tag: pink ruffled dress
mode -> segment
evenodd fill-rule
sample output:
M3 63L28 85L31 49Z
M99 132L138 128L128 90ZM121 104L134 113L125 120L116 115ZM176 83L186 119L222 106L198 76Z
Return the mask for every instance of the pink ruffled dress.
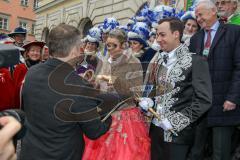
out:
M112 116L113 120L109 131L105 134L96 140L91 140L85 137L85 149L84 154L82 159L85 160L150 160L150 139L148 133L148 126L146 122L144 117L138 107L132 107L130 108L126 108L116 112Z

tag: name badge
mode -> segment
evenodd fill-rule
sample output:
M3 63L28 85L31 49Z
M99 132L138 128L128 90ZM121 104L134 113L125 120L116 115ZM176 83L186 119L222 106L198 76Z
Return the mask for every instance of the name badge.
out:
M209 53L209 48L205 48L203 51L203 56L204 56L208 57Z

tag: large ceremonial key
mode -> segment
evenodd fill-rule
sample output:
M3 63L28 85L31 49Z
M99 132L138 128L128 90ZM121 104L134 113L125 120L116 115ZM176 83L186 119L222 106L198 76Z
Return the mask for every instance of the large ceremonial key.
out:
M148 111L152 113L154 117L156 117L160 122L162 120L159 114L153 110L154 109L150 107L148 110ZM173 135L178 136L178 134L172 129L170 130L169 130Z
M148 111L153 114L154 118L155 117L160 121L162 121L161 117L152 107L148 107ZM169 130L173 135L178 136L178 134L172 129L170 130ZM138 94L137 93L135 100L139 102L140 100L140 98Z

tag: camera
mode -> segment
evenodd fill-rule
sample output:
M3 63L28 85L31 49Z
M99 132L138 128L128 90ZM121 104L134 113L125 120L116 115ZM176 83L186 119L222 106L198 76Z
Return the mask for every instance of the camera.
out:
M0 44L0 68L5 67L7 67L14 66L14 65L19 63L20 56L20 52L18 48L13 45L7 44Z

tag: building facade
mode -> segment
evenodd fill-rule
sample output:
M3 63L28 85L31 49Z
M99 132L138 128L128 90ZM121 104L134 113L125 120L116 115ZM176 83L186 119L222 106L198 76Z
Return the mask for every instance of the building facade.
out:
M129 18L135 15L144 4L147 3L154 6L161 4L171 5L178 8L184 8L186 0L38 0L38 7L35 11L36 15L36 22L35 35L36 39L46 41L47 43L47 37L50 30L55 26L61 23L64 23L72 25L76 27L80 30L82 36L86 35L87 31L93 26L102 23L106 17L114 17L118 19L121 24L126 24Z
M6 33L7 34L12 32L15 28L20 26L27 29L28 33L27 35L27 39L28 41L32 41L35 40L34 34L35 26L35 20L36 16L34 11L34 7L36 7L36 0L0 0L0 32Z
M83 36L87 33L88 29L95 25L102 23L106 17L114 17L118 19L121 24L126 24L129 18L135 15L138 10L148 1L146 0L56 0L38 0L38 7L36 11L36 37L39 40L43 40L47 41L46 37L47 37L50 30L55 26L61 23L64 23L72 25L78 28Z

